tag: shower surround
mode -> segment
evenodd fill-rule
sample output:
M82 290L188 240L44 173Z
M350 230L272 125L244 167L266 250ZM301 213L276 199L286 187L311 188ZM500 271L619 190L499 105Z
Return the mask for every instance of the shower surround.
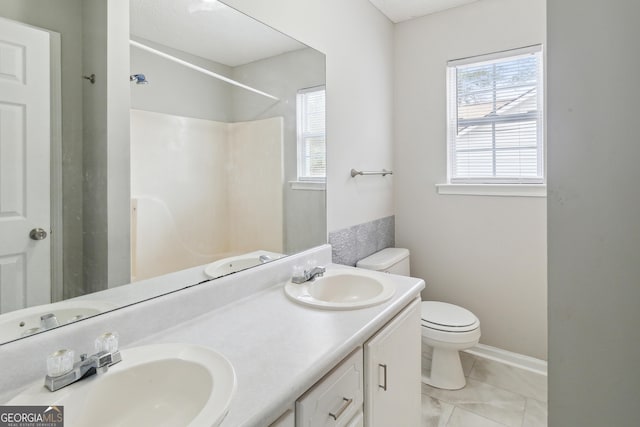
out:
M259 249L283 253L283 153L283 121L281 117L245 122L227 123L131 109L131 116L132 276L135 281L210 262L230 256Z

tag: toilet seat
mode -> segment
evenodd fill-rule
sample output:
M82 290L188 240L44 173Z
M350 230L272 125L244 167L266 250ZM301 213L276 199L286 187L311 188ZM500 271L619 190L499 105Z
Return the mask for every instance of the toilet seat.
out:
M431 329L446 332L469 332L479 328L480 323L476 316L470 311L456 305L435 301L423 301L421 307L422 326Z

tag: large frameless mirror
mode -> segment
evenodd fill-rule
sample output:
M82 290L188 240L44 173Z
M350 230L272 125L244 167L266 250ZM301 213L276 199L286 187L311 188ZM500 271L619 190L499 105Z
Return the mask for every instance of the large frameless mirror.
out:
M0 206L0 343L9 341L178 289L259 265L326 242L325 171L325 55L215 0L136 0L112 2L105 0L4 0L0 6Z

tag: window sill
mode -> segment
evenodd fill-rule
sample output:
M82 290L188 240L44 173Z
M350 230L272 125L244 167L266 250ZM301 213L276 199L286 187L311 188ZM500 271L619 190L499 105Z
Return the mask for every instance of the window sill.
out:
M489 196L520 197L546 197L546 184L436 184L437 193L441 195L466 195Z
M289 181L290 186L292 190L296 190L319 191L324 191L326 188L326 182L302 181Z

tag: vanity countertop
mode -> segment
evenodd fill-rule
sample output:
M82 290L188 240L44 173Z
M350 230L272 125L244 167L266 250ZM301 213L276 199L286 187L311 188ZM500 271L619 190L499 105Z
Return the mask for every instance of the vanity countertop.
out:
M300 305L288 299L284 292L282 283L229 304L211 312L139 341L133 345L174 342L196 344L209 347L221 353L232 363L237 376L238 386L227 416L220 426L227 427L254 426L267 426L292 406L293 402L352 351L361 345L416 297L424 287L424 280L409 277L393 276L397 289L391 300L373 307L344 311L321 310ZM330 268L351 268L331 264Z

